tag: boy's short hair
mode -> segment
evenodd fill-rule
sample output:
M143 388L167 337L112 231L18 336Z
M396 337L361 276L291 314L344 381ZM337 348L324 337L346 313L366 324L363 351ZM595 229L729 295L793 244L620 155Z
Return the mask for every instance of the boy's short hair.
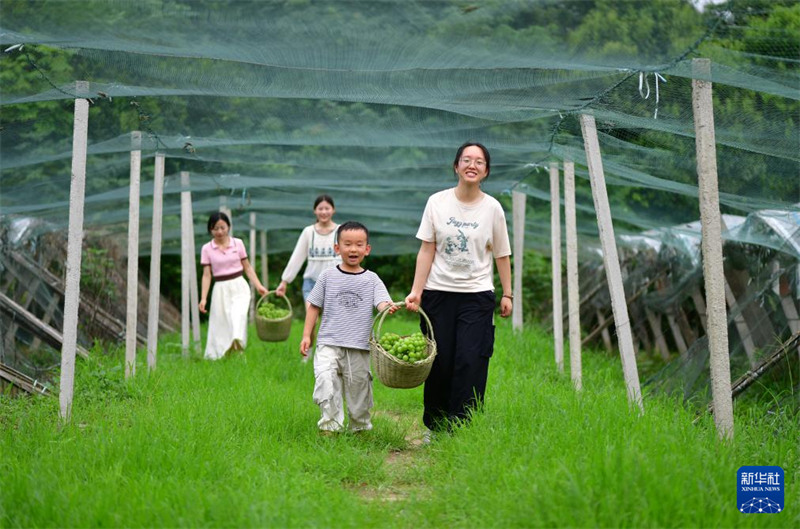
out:
M336 237L338 242L341 236L341 233L345 231L354 231L359 230L364 231L367 237L367 243L369 243L369 232L366 226L358 222L354 221L347 221L339 226Z

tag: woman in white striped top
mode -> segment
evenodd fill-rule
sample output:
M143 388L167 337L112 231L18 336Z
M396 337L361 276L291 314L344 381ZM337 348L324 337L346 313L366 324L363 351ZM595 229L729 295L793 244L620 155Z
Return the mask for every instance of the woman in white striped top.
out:
M275 289L275 294L279 296L285 295L287 285L295 279L305 261L308 261L303 276L303 285L302 290L305 301L322 271L341 263L341 258L334 252L334 245L336 241L336 231L339 225L334 222L332 218L335 212L334 201L329 195L323 194L315 198L313 211L317 219L315 223L303 229L292 254L283 272L279 286Z

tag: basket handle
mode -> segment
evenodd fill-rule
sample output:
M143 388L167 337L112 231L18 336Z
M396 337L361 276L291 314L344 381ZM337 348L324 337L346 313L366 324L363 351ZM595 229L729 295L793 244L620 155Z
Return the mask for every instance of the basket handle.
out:
M379 341L381 327L391 305L387 305L375 318L373 322L372 335L375 340ZM433 327L426 313L419 307L418 311L424 318L426 322L429 336L430 339L435 342ZM405 301L394 303L397 307L405 306Z
M282 296L278 296L273 292L268 292L260 298L256 305L256 313L258 308L267 297L271 295L275 295L276 297L283 298L287 305L289 312L290 318L293 314L293 310L292 306L288 297L284 295Z

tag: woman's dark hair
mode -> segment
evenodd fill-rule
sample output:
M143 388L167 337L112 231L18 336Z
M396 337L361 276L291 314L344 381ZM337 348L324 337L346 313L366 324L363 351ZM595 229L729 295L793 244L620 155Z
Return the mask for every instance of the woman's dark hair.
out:
M337 241L340 237L342 232L347 231L364 231L367 237L367 243L369 243L369 232L365 225L355 221L347 221L339 226L336 237Z
M317 209L316 208L320 203L325 202L329 203L333 209L334 208L335 208L334 202L331 196L330 196L326 194L321 194L315 199L313 209Z
M488 150L485 146L480 143L476 142L466 142L458 148L453 164L454 168L458 166L460 160L465 149L470 146L476 146L480 148L483 152L486 163L486 173L488 178L490 171L490 162L491 164L490 154Z
M217 222L221 220L227 224L230 230L231 222L227 214L223 212L215 212L210 215L207 227L208 233L212 233L212 231Z

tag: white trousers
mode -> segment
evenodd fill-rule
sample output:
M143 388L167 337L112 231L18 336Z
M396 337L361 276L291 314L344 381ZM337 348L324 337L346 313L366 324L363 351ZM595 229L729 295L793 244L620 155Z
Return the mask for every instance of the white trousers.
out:
M243 277L213 283L211 295L211 302L209 313L207 340L204 358L214 360L223 357L233 344L234 340L238 340L243 349L247 342L247 325L251 294L249 285Z
M370 411L373 406L372 377L370 370L370 358L369 351L324 345L317 345L314 360L315 385L313 395L314 402L320 406L321 417L317 424L320 430L337 431L344 429L344 405L346 400L349 419L349 427L350 431L372 430Z

